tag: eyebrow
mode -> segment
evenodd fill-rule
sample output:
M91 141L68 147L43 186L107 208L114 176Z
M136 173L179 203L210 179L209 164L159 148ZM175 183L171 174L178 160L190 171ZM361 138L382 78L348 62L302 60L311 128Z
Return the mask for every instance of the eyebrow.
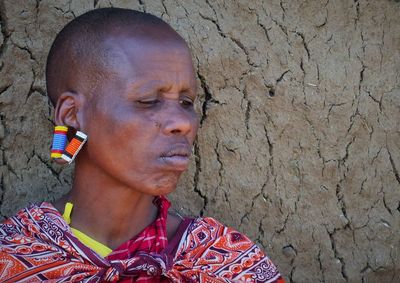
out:
M129 88L129 92L136 91L144 92L144 93L150 90L154 90L155 89L167 92L174 86L170 85L167 86L165 82L161 80L150 80L152 81L142 82L138 82L138 81L130 83L128 87ZM181 87L180 92L195 92L195 83L192 84L194 85L189 85L185 84L180 86Z
M159 86L162 84L161 81L157 80L152 80L154 81L149 81L145 82L135 81L128 84L128 89L130 94L133 91L148 92L146 91L152 90L154 85L158 88L157 86ZM152 87L149 87L150 86Z

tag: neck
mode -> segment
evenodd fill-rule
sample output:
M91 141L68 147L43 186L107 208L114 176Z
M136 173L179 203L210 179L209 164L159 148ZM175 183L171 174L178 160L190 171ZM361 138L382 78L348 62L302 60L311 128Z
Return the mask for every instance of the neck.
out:
M154 196L141 193L134 189L126 186L95 168L85 168L85 164L76 164L74 181L72 189L66 200L74 203L71 226L85 233L91 237L113 249L117 248L121 244L139 233L147 226L153 222L157 215L157 208L153 203Z

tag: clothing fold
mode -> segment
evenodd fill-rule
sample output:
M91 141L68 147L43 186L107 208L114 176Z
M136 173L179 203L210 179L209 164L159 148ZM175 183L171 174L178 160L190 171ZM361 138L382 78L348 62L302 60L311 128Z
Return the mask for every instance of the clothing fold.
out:
M214 282L284 282L274 264L270 260L255 244L244 235L231 228L225 226L212 218L185 219L180 225L174 237L168 241L166 235L166 221L170 204L165 197L156 197L154 203L159 209L157 219L140 233L114 250L107 257L102 257L81 242L73 234L59 212L49 203L33 204L23 209L0 225L0 282L41 282L49 280L53 282Z

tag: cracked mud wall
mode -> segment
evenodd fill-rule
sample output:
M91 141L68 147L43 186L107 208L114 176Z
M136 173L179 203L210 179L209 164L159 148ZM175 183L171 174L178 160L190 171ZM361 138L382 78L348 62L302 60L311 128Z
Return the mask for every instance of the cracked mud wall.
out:
M49 161L49 146L52 128L52 109L46 96L44 77L45 59L52 40L63 25L78 15L93 8L113 6L134 8L158 15L172 25L189 42L197 72L200 98L197 106L201 122L194 158L190 169L183 177L177 193L171 196L177 210L193 215L210 215L244 232L266 250L289 282L400 282L400 5L398 1L333 0L319 1L231 1L225 0L165 1L77 1L15 1L0 1L0 152L1 200L0 217L7 217L30 201L55 200L70 188L72 168L58 167Z

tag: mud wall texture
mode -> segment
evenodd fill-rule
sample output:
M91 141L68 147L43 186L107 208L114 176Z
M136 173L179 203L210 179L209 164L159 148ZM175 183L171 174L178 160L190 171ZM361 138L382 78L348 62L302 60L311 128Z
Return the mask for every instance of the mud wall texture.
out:
M161 17L173 26L190 44L197 73L200 98L198 104L201 125L190 170L184 175L177 192L171 196L176 209L187 214L212 216L242 231L266 249L288 282L400 282L400 5L399 1L349 0L257 1L233 0L91 1L1 0L0 67L0 131L1 218L10 215L30 201L53 200L65 193L71 185L72 167L62 168L49 161L49 150L52 128L52 109L46 96L44 70L47 53L56 34L68 21L88 10L100 7L127 7L149 12Z

